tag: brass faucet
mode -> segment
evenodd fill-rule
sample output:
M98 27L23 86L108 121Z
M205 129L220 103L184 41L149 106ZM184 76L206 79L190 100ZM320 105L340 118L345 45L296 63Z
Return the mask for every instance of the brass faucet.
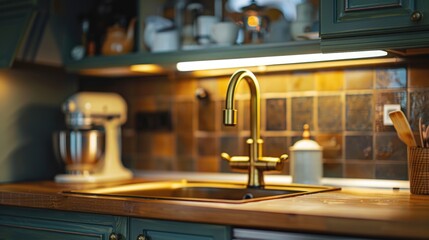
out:
M284 153L280 158L270 157L263 157L262 150L263 141L260 137L260 90L258 81L252 72L248 70L242 69L237 71L231 76L227 90L226 101L224 112L224 125L229 126L235 126L237 123L237 111L234 107L234 94L239 83L244 79L247 83L250 89L251 99L250 105L251 117L250 115L251 137L246 142L249 146L249 156L235 156L231 157L226 153L222 153L221 157L229 162L230 167L233 169L248 171L248 178L247 187L254 188L264 188L264 177L263 172L274 170L280 171L283 167L285 161L289 157Z

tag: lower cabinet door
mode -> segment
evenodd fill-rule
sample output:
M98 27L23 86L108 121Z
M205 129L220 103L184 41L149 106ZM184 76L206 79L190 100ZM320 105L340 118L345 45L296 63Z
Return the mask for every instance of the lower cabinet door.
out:
M231 239L231 228L227 226L195 223L189 223L170 221L157 220L145 219L131 218L130 223L130 232L131 240L222 240Z
M127 239L128 222L128 218L106 215L92 214L71 212L37 209L0 206L0 240L8 239L50 239L73 240L109 240L111 235L117 239Z

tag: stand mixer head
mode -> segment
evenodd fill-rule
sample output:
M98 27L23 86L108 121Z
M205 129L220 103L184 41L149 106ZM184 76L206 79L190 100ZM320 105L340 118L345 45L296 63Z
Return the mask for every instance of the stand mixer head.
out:
M54 178L58 182L96 182L128 179L132 178L132 173L122 165L120 157L120 141L121 131L120 126L126 122L127 107L125 101L120 95L113 93L85 92L79 92L68 98L62 107L65 114L65 120L69 130L60 132L57 136L56 142L56 146L60 156L66 164L67 173L58 175ZM104 132L96 129L104 129Z

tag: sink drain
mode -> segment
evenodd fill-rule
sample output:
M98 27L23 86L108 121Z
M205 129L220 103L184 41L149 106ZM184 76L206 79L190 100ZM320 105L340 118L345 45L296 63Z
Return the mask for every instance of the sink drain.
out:
M247 199L253 199L254 198L253 194L249 193L245 193L247 194L243 195L242 199L244 200Z

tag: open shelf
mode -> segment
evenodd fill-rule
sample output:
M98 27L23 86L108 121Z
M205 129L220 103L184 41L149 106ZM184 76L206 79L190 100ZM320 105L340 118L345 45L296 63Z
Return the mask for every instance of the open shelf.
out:
M98 56L86 58L78 61L71 61L66 64L66 69L70 72L74 72L82 74L94 72L92 75L103 75L103 69L107 76L112 74L111 69L118 70L118 74L126 74L127 70L132 75L137 75L130 71L129 66L137 64L154 64L160 66L163 71L175 71L175 63L183 61L190 61L211 60L231 58L242 58L270 56L288 55L310 53L316 53L320 52L320 40L305 40L282 43L259 44L239 45L227 47L209 47L204 49L194 50L184 50L172 52L162 52L156 53L142 52L113 56Z

